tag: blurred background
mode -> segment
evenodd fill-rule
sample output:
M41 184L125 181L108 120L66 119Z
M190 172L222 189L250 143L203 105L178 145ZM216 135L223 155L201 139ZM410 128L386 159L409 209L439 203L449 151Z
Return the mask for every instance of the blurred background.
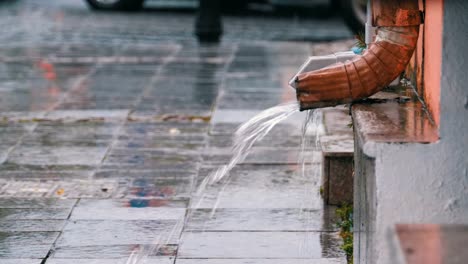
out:
M155 41L193 41L194 33L194 23L199 0L55 0L0 0L0 40L2 45L14 45L40 43L46 44L69 43L117 44L127 42L151 43ZM230 0L221 2L223 13L224 41L240 40L307 41L330 41L351 38L353 34L361 29L365 15L365 1L359 0Z

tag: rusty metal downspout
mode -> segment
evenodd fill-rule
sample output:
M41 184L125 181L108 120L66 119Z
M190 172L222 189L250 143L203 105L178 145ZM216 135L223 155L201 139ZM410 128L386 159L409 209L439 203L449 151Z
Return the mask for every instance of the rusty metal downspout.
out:
M381 0L372 0L373 25L377 27L377 34L375 40L362 55L358 56L351 60L334 64L321 69L301 74L296 78L296 91L301 110L338 105L347 103L370 96L384 88L403 72L410 60L416 47L419 34L419 26L422 22L422 15L418 7L418 0L401 0L397 1Z

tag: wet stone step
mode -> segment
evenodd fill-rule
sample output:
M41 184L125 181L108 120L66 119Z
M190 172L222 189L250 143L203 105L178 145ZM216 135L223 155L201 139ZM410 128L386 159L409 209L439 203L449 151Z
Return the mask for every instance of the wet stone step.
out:
M216 204L216 208L257 208L280 209L319 209L323 207L319 197L318 184L319 178L315 179L302 176L300 170L300 166L245 165L241 165L236 168L230 173L230 177L214 185L208 187L199 194L194 192L191 205L191 208L201 209L204 208L212 209ZM207 176L218 168L216 167L203 167L198 178L198 185ZM321 169L318 165L314 165L309 169L314 170Z
M113 198L131 198L136 200L139 199L149 199L153 198L158 199L189 199L194 179L194 175L187 172L169 172L166 174L161 174L144 171L142 172L134 171L130 172L110 171L101 171L94 176L96 179L107 178L117 179L118 183L118 189L113 193Z
M269 147L277 149L285 148L290 149L294 149L298 150L301 146L301 137L297 136L277 136L273 135L271 136L267 135L265 138L260 141L255 142L254 147ZM214 135L208 137L207 146L209 148L231 148L233 143L233 138L229 135ZM314 138L308 138L312 141L314 141Z
M51 258L47 260L46 264L128 264L133 259L127 258L105 259L81 259L73 258L69 259L63 258L58 259L54 258ZM147 257L138 261L139 264L174 264L175 258L173 257Z
M74 209L70 219L75 220L176 220L183 221L185 216L187 203L180 201L168 201L160 200L158 204L153 205L144 203L149 200L143 200L139 201L135 199L127 200L108 200L82 199Z
M57 247L82 247L86 246L115 245L155 244L177 244L179 240L179 236L182 229L182 222L173 220L133 220L129 221L117 220L76 220L68 222L61 236L57 242Z
M0 220L0 232L50 232L54 231L61 232L64 226L65 226L66 220Z
M247 209L225 208L201 209L195 209L188 212L188 221L185 227L185 231L281 231L336 231L336 225L335 224L337 220L334 213L335 208L331 207L327 207L322 210L304 209Z
M321 153L317 151L306 151L302 154L298 148L280 149L268 147L269 148L254 147L244 161L240 162L240 164L296 164L301 163L301 155L305 155L307 163L319 163L321 160ZM233 153L230 148L217 149L213 148L205 149L202 157L205 164L227 164L232 157Z
M298 122L294 124L288 123L281 123L277 125L269 132L268 137L285 137L298 136L296 137L302 136L301 131L301 126L303 119L296 121ZM225 135L229 136L233 135L242 123L248 120L247 118L245 121L239 120L232 120L231 119L232 123L228 123L220 121L216 123L213 116L212 126L210 128L210 135ZM315 131L311 128L309 131L311 135L315 135ZM257 110L255 113L258 114Z
M48 253L54 242L60 233L58 232L0 232L0 239L2 242L0 245L0 262L2 258L15 258L22 259L35 258L37 259L46 257Z
M0 198L0 208L71 208L76 204L77 200L75 199L67 199L45 198L39 198L35 199L27 198Z
M121 135L130 138L150 138L154 136L160 136L195 135L199 135L207 133L208 123L192 122L168 122L148 123L132 122L128 123L123 127Z
M165 105L151 105L149 109L145 107L141 108L137 107L134 112L130 115L130 119L151 118L156 121L183 121L192 120L203 121L208 120L212 113L211 105L196 106L192 105L181 105L177 106L170 104Z
M58 110L49 112L46 117L47 119L56 120L66 120L70 122L78 120L79 121L83 121L98 120L102 122L109 121L121 121L126 120L127 116L128 116L129 110L124 110L121 109L117 110Z
M56 219L67 219L70 213L71 209L69 208L39 208L35 209L29 208L0 208L0 221L7 220L15 220L26 219L33 220Z
M108 155L102 167L106 169L124 168L147 169L186 169L190 170L195 168L200 159L198 152L189 152L186 150L182 151L150 150L120 149L113 149Z
M94 172L89 170L85 171L78 170L80 171L0 171L0 179L11 180L18 180L31 181L40 180L47 181L73 180L88 179L92 176Z
M0 262L3 264L40 264L42 263L42 259L0 259Z
M32 147L20 146L22 147L15 148L8 158L8 162L18 164L39 165L37 166L50 165L83 165L94 166L100 164L107 150L107 147Z
M96 123L92 124L70 123L65 124L59 123L50 123L48 124L41 124L36 128L32 134L26 136L22 141L22 145L27 146L85 146L105 146L109 145L113 138L114 134L118 128L117 124L104 124Z
M163 149L168 148L186 150L191 150L203 148L205 144L205 135L195 136L185 136L175 135L173 136L157 136L149 138L143 139L126 139L125 137L121 136L114 146L117 148L123 148L136 149L140 148L149 149Z
M178 258L176 264L346 264L347 262L345 258L337 258L315 259L186 259Z
M201 232L187 232L183 234L178 256L182 258L286 258L308 258L312 259L329 258L339 258L344 256L344 253L340 250L341 240L337 233L303 232Z
M163 245L155 243L151 244L128 244L106 245L80 246L56 246L52 254L50 259L115 259L116 261L120 259L128 259L131 254L139 254L148 256L148 258L175 258L178 249L177 245Z
M110 198L118 188L118 182L111 180L69 180L59 181L53 180L49 181L45 180L33 181L4 181L0 180L0 186L3 182L4 185L0 191L0 197L46 197L69 198Z

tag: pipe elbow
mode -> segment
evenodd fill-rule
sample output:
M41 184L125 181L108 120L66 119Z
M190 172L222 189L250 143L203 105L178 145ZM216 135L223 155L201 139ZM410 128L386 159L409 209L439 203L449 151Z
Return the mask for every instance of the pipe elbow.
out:
M300 104L301 111L308 109L331 106L347 103L368 97L376 93L391 83L400 74L404 71L411 58L416 47L419 34L419 26L407 26L403 27L379 27L376 39L362 55L358 55L354 59L339 63L314 71L304 73L299 75L296 80L296 90L297 98Z

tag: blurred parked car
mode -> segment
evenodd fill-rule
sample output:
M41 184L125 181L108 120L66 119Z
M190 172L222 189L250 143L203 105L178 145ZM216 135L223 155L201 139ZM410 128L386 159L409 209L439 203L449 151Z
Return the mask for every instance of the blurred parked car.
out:
M246 7L250 3L267 3L279 8L286 7L311 7L319 5L331 5L334 9L338 9L349 27L355 33L363 31L366 20L366 6L367 0L220 0L222 4L227 10L234 9L241 9ZM86 0L90 7L99 10L111 10L132 11L140 9L145 1L146 0ZM196 7L198 0L159 0L157 1L166 3L170 6L182 5Z

